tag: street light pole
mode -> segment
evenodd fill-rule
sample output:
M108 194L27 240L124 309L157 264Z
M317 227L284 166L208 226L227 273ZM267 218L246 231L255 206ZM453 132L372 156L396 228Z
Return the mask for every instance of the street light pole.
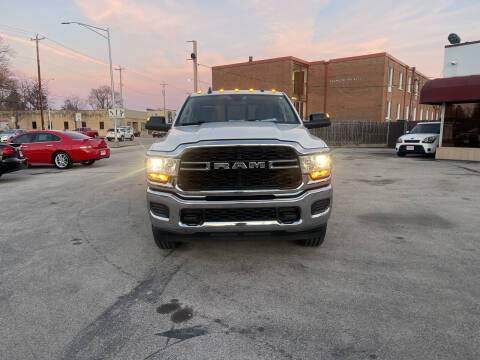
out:
M111 89L111 93L112 101L111 108L114 109L115 107L115 97L114 84L113 73L112 58L111 53L110 32L108 26L106 29L108 45L109 59L110 73ZM117 118L114 118L114 123L115 141L116 145L118 143L117 132Z
M112 102L111 107L112 109L115 108L115 93L114 86L113 69L111 52L110 33L109 28L102 28L78 22L63 22L60 24L76 24L84 27L96 33L106 39L108 43L109 63L110 71L111 93ZM118 143L117 132L117 120L115 117L114 120L115 143ZM105 32L106 36L98 31L99 30Z

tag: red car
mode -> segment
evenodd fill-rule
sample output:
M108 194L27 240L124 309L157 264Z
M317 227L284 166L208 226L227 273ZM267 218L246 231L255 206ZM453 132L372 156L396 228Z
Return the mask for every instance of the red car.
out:
M90 137L97 138L99 135L97 130L93 130L90 128L84 127L82 128L78 128L74 129L74 131L78 132Z
M28 131L10 139L9 142L12 146L21 146L21 149L28 160L29 164L54 164L57 168L64 169L68 168L73 163L81 163L84 165L92 165L97 160L110 157L110 151L104 139L100 138L92 138L77 132L59 131Z

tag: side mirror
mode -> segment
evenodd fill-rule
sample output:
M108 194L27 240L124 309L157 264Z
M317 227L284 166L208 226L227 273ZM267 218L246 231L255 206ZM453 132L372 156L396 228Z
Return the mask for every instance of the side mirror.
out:
M411 132L408 130L407 129L406 134L409 134Z
M165 117L163 116L151 116L146 123L146 129L149 130L167 131L171 128L171 124L165 122Z
M310 114L308 122L304 122L304 126L309 129L325 127L327 127L331 125L330 116L328 113L313 113L315 114Z

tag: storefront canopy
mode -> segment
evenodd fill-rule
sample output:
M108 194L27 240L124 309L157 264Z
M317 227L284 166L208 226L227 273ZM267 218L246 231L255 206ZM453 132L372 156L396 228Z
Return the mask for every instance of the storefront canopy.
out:
M480 101L480 75L467 76L435 79L426 82L421 91L420 103L425 104L440 104L444 102L473 102Z

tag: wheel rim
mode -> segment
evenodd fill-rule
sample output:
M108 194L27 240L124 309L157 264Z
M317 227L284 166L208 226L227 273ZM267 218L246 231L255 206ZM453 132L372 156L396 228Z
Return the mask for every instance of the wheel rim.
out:
M68 166L69 160L67 155L62 153L61 154L57 154L55 158L55 162L58 167L63 168Z

